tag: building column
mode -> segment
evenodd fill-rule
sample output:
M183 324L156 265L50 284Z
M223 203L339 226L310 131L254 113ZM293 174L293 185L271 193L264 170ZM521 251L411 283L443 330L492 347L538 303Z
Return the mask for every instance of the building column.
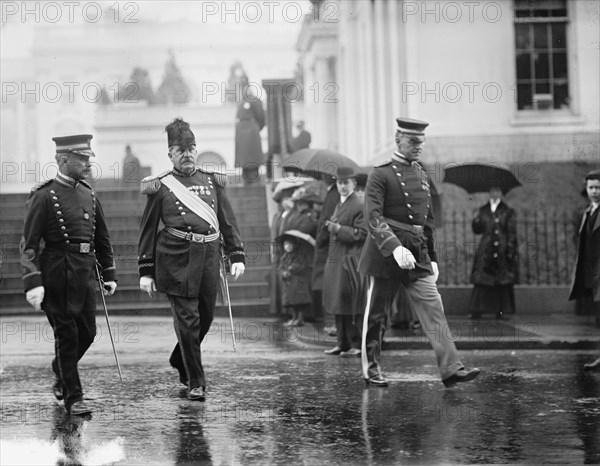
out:
M316 104L314 105L313 122L314 131L312 133L314 136L311 145L317 148L325 148L329 147L331 126L328 120L328 115L329 111L327 106L332 104L328 102L328 97L331 92L331 88L326 85L333 80L329 77L329 57L325 56L315 56L314 73L315 80L314 82L315 90L310 92L309 99L316 99Z
M374 141L373 147L374 153L382 150L386 143L387 130L389 123L387 120L388 107L390 104L388 97L390 91L386 85L386 73L385 52L389 46L385 42L385 35L384 0L374 0L373 15L374 32L375 40L374 68L375 74L374 101L376 104L374 119L375 124Z
M389 47L390 79L391 85L389 102L391 107L392 118L400 116L403 110L401 100L401 90L402 82L400 72L400 54L402 53L400 47L400 38L399 29L403 26L398 20L398 2L395 0L388 0L388 9L387 16L389 36ZM396 126L390 121L390 127Z

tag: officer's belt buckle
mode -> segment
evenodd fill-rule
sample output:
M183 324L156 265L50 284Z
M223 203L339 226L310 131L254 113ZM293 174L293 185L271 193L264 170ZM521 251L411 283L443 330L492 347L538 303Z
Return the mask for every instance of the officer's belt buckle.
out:
M79 243L79 253L89 253L91 249L91 247L90 243Z
M204 243L206 240L206 236L202 234L195 233L191 233L191 241L199 243Z

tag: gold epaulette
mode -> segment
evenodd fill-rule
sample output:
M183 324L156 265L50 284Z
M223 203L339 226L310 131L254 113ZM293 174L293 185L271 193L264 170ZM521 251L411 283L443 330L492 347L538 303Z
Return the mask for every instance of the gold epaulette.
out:
M54 180L52 179L48 180L46 180L39 183L35 185L31 188L31 192L34 192L40 189L49 184Z
M220 172L212 171L208 171L197 166L196 169L201 172L206 174L211 175L214 177L215 181L219 186L224 187L228 184L228 180L227 175L224 174Z
M227 175L218 172L214 172L213 174L215 181L218 185L222 187L226 187L228 183L228 180Z
M393 161L390 159L386 160L385 160L373 166L376 167L382 167L390 164Z
M150 195L157 193L161 186L161 179L171 173L171 170L168 170L157 176L148 176L142 179L140 189L142 194Z

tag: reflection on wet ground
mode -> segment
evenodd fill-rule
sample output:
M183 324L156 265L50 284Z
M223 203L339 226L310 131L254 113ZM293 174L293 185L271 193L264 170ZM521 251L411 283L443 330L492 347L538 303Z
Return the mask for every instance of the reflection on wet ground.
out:
M389 388L366 388L361 378L359 360L323 356L321 348L302 348L298 344L273 340L239 345L237 354L231 351L230 343L213 342L204 352L209 384L206 403L191 402L167 362L171 341L124 349L121 360L125 384L120 384L114 367L105 355L92 354L80 365L87 397L95 410L91 418L68 417L51 396L50 354L21 352L12 347L9 357L2 356L2 464L319 464L554 463L600 463L600 375L581 372L582 363L592 358L592 352L556 351L484 351L462 352L467 363L485 369L478 381L448 390L441 385L431 351L386 351L384 365L391 384Z

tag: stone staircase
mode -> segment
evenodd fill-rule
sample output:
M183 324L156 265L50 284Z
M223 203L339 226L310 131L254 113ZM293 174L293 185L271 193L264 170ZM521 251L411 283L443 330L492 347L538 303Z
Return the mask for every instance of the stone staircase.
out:
M110 314L159 314L170 313L168 301L164 295L152 298L139 290L139 278L137 270L137 245L140 222L145 203L145 196L139 193L138 187L120 186L103 187L99 185L95 187L105 211L113 245L118 273L118 288L116 294L106 299ZM247 252L246 272L239 280L229 282L230 292L234 315L249 317L268 314L269 295L267 278L270 270L269 244L270 238L265 191L263 184L249 187L229 184L227 191L238 221ZM0 290L0 315L34 312L25 299L22 285L19 252L19 243L22 233L26 194L1 194L0 199L0 239L2 256ZM226 306L218 306L216 315L224 315L228 312ZM98 298L98 311L102 301Z

